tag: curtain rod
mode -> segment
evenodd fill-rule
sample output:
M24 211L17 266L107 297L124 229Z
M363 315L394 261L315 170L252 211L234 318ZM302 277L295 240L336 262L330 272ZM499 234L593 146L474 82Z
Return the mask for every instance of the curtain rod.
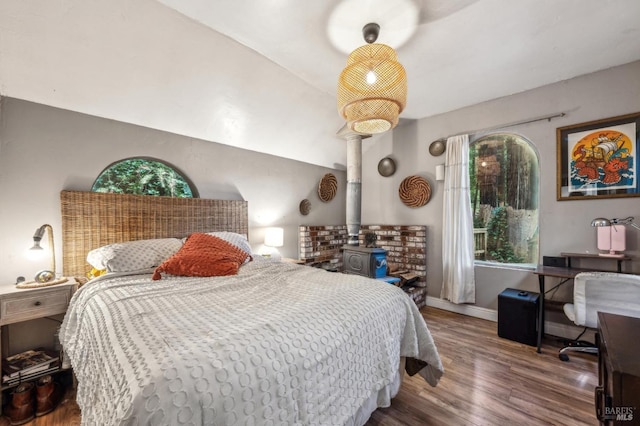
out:
M461 132L459 133L438 139L438 141L446 140L450 137L463 134L473 135L474 134L486 132L520 125L546 120L550 122L553 118L560 118L566 116L566 113L560 112L534 118L529 119L491 127L470 131Z

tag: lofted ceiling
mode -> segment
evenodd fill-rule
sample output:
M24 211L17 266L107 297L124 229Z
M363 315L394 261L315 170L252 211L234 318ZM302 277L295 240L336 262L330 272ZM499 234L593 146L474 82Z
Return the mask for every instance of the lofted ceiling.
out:
M344 168L346 154L343 141L334 136L344 123L336 111L335 93L337 78L345 64L348 51L362 44L361 27L374 20L381 25L379 42L393 45L407 71L409 96L402 119L417 119L439 114L640 59L640 0L326 0L313 2L298 0L31 0L1 0L0 5L0 94L197 138L330 167Z

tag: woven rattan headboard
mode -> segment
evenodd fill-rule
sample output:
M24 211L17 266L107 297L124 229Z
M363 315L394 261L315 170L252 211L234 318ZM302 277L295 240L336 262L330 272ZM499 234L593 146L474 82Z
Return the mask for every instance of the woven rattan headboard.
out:
M246 201L238 200L216 200L192 198L179 198L68 191L61 191L62 230L63 236L63 273L68 276L84 277L91 267L86 263L86 255L90 250L107 244L144 239L175 237L184 237L194 232L229 231L248 235L248 205Z

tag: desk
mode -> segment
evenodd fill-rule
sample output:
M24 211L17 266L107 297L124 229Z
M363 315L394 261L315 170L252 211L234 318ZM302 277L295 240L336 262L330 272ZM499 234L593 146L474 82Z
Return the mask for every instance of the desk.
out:
M583 272L603 271L605 270L589 268L591 269L575 268L571 267L571 258L594 259L599 259L603 260L616 261L616 272L622 273L622 262L632 260L632 258L626 255L618 257L602 256L598 254L586 253L563 253L560 254L567 259L567 267L561 267L538 265L534 271L534 274L538 275L540 292L538 321L537 352L541 353L541 341L544 334L545 293L545 276L558 278L562 278L566 280L575 278L578 273Z
M537 352L541 353L541 341L544 333L545 293L545 276L568 279L573 279L579 272L590 272L594 269L586 269L538 265L534 271L534 274L538 275L540 296L539 301L539 308L537 336Z
M564 252L559 255L567 259L567 267L571 268L571 258L586 259L598 259L603 260L616 261L617 268L616 271L621 274L622 270L622 262L633 260L630 256L625 255L613 256L606 256L597 254L589 253L568 253Z

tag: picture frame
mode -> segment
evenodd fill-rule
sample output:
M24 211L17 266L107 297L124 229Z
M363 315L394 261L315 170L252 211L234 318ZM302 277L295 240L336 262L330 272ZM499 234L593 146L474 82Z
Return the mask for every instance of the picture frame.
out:
M632 197L640 197L640 182L637 175L640 149L640 112L556 128L557 146L557 201Z

